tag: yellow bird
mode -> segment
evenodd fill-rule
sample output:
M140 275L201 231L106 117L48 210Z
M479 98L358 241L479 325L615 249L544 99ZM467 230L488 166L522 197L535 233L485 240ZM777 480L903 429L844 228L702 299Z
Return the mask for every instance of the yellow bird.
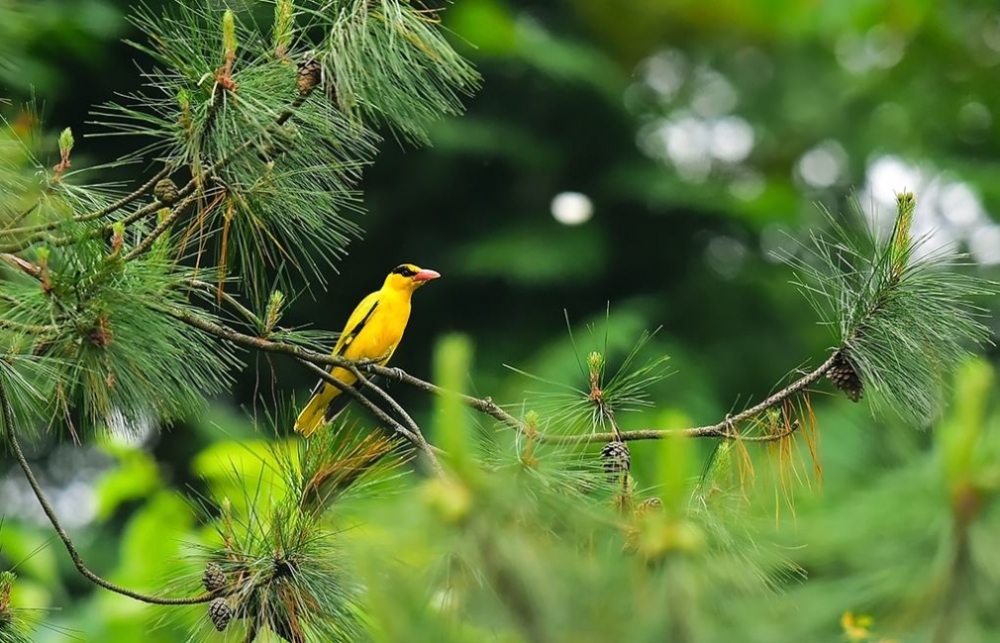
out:
M427 282L441 276L434 270L422 269L412 264L402 264L391 271L386 278L381 289L366 296L352 313L331 354L351 360L371 360L381 365L387 363L401 340L410 314L412 293ZM300 413L295 424L295 431L309 436L323 425L332 421L350 398L341 396L341 390L321 379L307 404ZM334 366L331 371L332 376L346 385L354 385L358 379L349 370Z

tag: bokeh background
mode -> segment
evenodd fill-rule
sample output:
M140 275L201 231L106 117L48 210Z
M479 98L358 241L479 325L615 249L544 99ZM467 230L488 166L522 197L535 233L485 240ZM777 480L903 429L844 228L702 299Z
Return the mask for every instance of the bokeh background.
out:
M1000 96L1000 9L989 0L816 0L629 0L460 0L443 15L455 47L476 64L484 79L481 91L467 100L468 114L434 125L429 147L414 147L387 134L376 163L364 173L363 239L353 241L327 288L301 292L286 322L337 331L359 298L379 286L386 271L406 260L439 270L444 277L418 293L409 329L394 362L414 374L427 375L434 339L451 330L469 334L477 349L469 387L502 403L518 403L538 387L506 365L574 384L581 376L566 324L571 325L579 352L607 346L610 360L620 359L645 330L660 329L645 351L670 354L674 375L655 389L653 408L621 419L623 427L701 425L768 393L791 372L816 360L835 340L791 284L792 271L780 261L825 222L823 213L856 210L874 224L892 216L895 192L912 189L918 198L914 232L930 235L929 250L950 244L969 254L971 271L994 276L1000 260L1000 129L996 123ZM218 456L263 439L246 418L275 400L308 393L313 378L289 361L253 358L229 399L215 400L209 414L160 431L150 426L139 441L80 447L54 442L35 445L54 499L93 563L124 583L151 585L163 579L184 529L195 529L187 498L219 475ZM111 160L136 144L125 138L91 138L90 108L138 88L145 60L122 41L139 36L127 21L128 0L0 0L0 95L13 101L0 108L11 121L23 116L18 105L34 96L51 132L70 126L77 135L74 166ZM0 478L0 560L19 566L22 602L48 609L38 641L65 640L66 630L86 640L180 641L172 620L113 596L97 595L70 568L15 470ZM834 395L817 395L823 485L815 506L844 506L933 448L933 427L912 427ZM830 598L829 629L797 640L838 640L840 612L872 607L841 586ZM392 390L420 419L430 411L427 398L398 386ZM807 506L789 532L803 541L816 525ZM639 481L654 462L635 446ZM136 167L109 172L108 180L137 176Z

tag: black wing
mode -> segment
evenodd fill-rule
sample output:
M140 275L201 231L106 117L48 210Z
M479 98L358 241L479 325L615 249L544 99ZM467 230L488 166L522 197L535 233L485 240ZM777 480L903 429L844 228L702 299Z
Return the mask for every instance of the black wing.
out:
M363 329L366 325L379 305L377 300L364 316L359 323L352 328L345 330L345 334L342 338L340 347L336 354L340 357L347 348Z
M345 330L340 346L335 355L341 357L347 348L363 329L366 325L379 305L377 300L365 314L361 321L351 328ZM350 396L344 395L340 395L331 402L326 411L324 417L325 421L328 422L332 420L346 404L350 400ZM319 393L327 382L321 378L314 387L311 394L315 395ZM328 370L332 371L332 367Z

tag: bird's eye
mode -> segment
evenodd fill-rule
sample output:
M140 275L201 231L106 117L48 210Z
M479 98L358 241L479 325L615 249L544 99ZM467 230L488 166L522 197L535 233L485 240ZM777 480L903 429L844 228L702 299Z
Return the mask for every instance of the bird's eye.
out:
M404 264L399 266L392 271L393 273L398 274L404 277L409 278L414 276L418 273L408 266Z

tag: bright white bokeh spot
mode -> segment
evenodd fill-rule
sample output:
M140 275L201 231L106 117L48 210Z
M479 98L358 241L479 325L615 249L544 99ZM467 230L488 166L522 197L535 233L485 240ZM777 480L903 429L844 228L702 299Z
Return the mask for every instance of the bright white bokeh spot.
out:
M968 184L961 182L952 182L942 187L939 193L938 202L939 209L946 220L953 225L959 227L968 227L984 219L985 213L977 196Z
M560 223L573 226L582 224L590 220L593 214L593 204L590 198L579 192L568 191L557 194L551 202L551 212L554 218Z
M848 159L845 150L835 141L827 141L805 153L799 160L797 168L799 175L805 183L814 188L829 188L838 182L844 175Z
M925 183L924 177L918 168L892 155L887 155L878 158L870 164L867 171L869 192L874 199L883 205L894 205L897 194L908 190L917 193Z
M641 73L647 85L658 94L663 101L671 101L683 85L687 72L687 62L685 56L677 50L667 50L659 52L648 58L642 64Z
M710 131L709 150L712 156L727 163L738 163L746 159L753 149L755 138L753 127L744 119L738 116L728 116L717 120L711 124Z
M738 95L735 89L725 76L718 72L709 68L700 69L695 79L695 88L691 100L691 108L698 115L704 118L715 118L731 112L738 103Z
M1000 226L993 223L988 223L978 227L969 234L968 241L969 250L974 260L981 265L995 265L1000 263Z
M858 74L874 69L889 69L901 61L905 52L905 40L894 30L880 24L872 28L863 36L856 34L844 34L835 44L835 54L839 64L847 71Z
M708 126L703 120L690 116L684 116L666 124L663 134L665 139L667 154L674 163L680 165L686 165L699 162L707 158L711 134Z

